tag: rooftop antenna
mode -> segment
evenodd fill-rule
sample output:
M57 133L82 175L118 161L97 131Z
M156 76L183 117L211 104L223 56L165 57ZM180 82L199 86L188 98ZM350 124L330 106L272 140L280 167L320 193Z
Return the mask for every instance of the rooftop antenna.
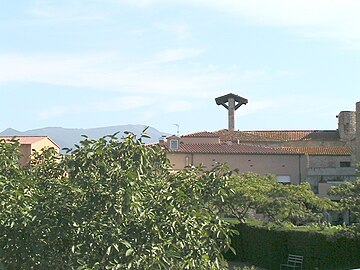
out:
M217 105L221 105L225 107L228 111L228 130L230 131L234 131L235 129L235 112L240 106L244 104L246 105L248 102L248 100L244 98L234 94L231 93L226 95L216 98L215 99Z
M179 124L172 124L175 125L177 128L177 135L179 138Z

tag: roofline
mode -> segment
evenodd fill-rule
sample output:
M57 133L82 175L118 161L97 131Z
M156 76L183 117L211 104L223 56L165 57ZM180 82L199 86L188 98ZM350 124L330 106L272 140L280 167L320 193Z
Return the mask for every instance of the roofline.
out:
M314 130L308 129L310 130L305 129L303 130L289 130L283 129L285 130L239 130L237 131L244 132L334 132L338 131L337 129L327 130ZM227 130L226 128L225 130ZM221 131L220 129L219 131Z
M220 137L212 131L202 130L203 131L198 131L190 133L185 134L180 136L181 138L184 137ZM196 136L196 135L202 133L208 133L209 136L200 136L202 135Z
M292 155L290 156L296 155L300 156L306 154L300 153L254 153L248 152L240 153L242 152L234 153L235 152L228 153L210 152L200 152L194 151L194 152L176 151L168 151L168 150L165 152L172 154L170 153L179 154L206 154L229 155Z
M0 136L0 138L19 138L34 137L43 138L47 138L56 146L60 149L62 148L52 139L48 136L44 135L33 135L35 136L31 135L28 136L24 135L20 135L10 136L4 135L6 136ZM24 145L28 145L31 143L26 143L28 144L22 144Z
M48 136L45 137L47 138L55 145L59 148L59 150L63 149L50 137Z

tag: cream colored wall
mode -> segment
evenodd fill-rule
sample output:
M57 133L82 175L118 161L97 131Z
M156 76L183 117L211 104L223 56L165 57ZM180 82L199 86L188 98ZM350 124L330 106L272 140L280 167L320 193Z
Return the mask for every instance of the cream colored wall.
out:
M192 162L191 160L192 154L176 153L167 153L167 157L170 161L171 165L173 168L173 169L178 170L182 169L186 166L185 162L185 158L188 157L191 164Z
M216 163L227 163L231 169L239 169L240 173L253 172L263 175L271 174L278 175L286 175L290 176L292 184L298 184L300 179L300 174L305 174L305 164L304 159L300 158L299 155L252 155L248 154L244 155L214 154L195 154L173 153L168 153L167 156L175 170L184 168L186 155L188 156L190 161L193 165L199 165L201 162L209 170L216 166ZM302 175L301 178L306 177Z
M29 164L30 160L30 157L32 153L32 150L41 151L43 148L48 147L52 147L57 150L58 153L60 150L57 145L55 145L52 141L47 138L44 138L44 139L32 144L21 144L20 147L20 157L19 162L21 165L25 165Z
M45 148L54 148L58 153L60 149L59 149L57 145L54 144L50 139L46 138L43 139L37 142L32 144L32 149L37 150L35 151L40 151Z
M30 160L31 150L31 145L29 144L22 144L19 149L21 157L20 155L19 163L22 165L26 165L28 164Z

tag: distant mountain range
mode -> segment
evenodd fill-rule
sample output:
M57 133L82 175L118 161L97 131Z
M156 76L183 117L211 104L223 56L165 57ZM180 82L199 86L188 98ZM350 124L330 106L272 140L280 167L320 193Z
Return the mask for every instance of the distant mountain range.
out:
M57 127L49 127L43 128L24 131L20 131L10 128L0 132L0 136L48 136L53 140L62 148L74 148L74 144L77 144L84 138L80 135L85 135L92 139L97 139L106 135L111 135L117 132L119 132L117 136L120 138L124 136L124 132L127 131L131 132L139 136L142 132L146 126L144 125L121 125L117 126L103 127L98 128L82 129L67 128ZM160 137L164 136L168 136L170 134L156 130L155 128L149 127L146 132L151 138L144 138L142 142L149 143L158 141Z

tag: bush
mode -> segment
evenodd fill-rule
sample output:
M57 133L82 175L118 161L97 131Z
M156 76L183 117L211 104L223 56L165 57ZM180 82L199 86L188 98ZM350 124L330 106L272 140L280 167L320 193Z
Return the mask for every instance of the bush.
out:
M360 249L360 239L346 238L338 235L337 230L329 230L315 231L314 228L297 228L271 227L255 224L238 224L236 227L240 235L235 235L233 241L237 244L233 246L237 253L238 259L242 261L248 261L254 264L270 269L278 269L280 264L286 262L288 254L295 254L304 256L304 269L322 269L326 270L339 269L347 269L359 267L360 263L359 251Z

